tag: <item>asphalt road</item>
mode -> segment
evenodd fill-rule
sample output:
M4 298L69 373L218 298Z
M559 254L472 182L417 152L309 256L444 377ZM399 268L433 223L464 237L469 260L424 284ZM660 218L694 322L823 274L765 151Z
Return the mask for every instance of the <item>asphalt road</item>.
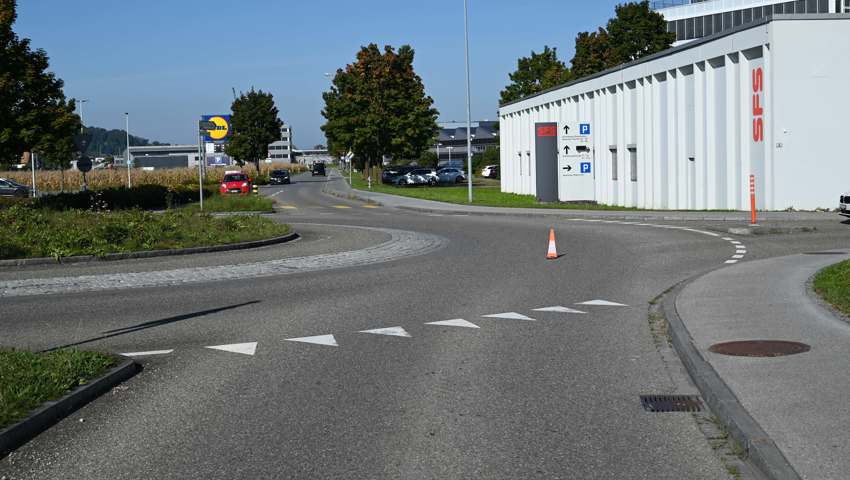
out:
M680 280L723 265L737 249L726 240L695 232L631 225L502 216L441 216L366 205L322 194L328 178L299 176L291 186L263 188L279 202L278 218L305 235L298 243L249 251L115 263L0 271L0 280L85 275L227 265L358 250L387 241L382 233L344 226L389 228L437 235L446 241L438 251L374 264L260 278L192 282L158 287L2 298L0 345L40 349L72 344L115 352L172 352L137 357L145 369L133 379L68 418L0 462L0 479L300 478L505 479L546 478L617 479L726 479L728 474L689 414L649 414L640 407L639 394L678 392L647 328L647 302ZM816 233L748 240L747 259L824 248L844 242L843 226L833 225ZM556 227L560 259L544 260L549 225ZM537 308L564 306L587 313L536 312ZM510 312L535 320L483 317ZM457 318L473 324L428 325ZM624 306L584 304L597 299ZM388 332L359 332L398 327ZM226 345L231 351L204 347ZM308 337L311 343L289 340Z

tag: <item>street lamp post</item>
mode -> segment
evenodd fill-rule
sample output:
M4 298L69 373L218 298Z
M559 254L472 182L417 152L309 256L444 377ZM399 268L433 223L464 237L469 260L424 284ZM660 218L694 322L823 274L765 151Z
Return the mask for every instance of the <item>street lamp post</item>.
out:
M126 130L125 128L126 137L126 141L127 153L126 157L127 169L127 181L128 189L132 188L131 175L131 158L130 147L129 124L129 113L125 111Z
M452 156L451 158L452 151L454 147L452 146L448 146L447 148L449 153L448 160L448 165L451 166Z
M81 127L80 133L83 134L84 132L85 125L84 118L84 109L83 109L85 102L86 104L89 100L87 99L80 99L79 102L80 113Z
M468 184L468 201L471 205L473 199L472 192L472 163L471 140L471 118L470 95L469 46L468 21L468 0L464 0L464 20L465 42L466 85L466 101L467 123L467 160L468 168L467 172Z

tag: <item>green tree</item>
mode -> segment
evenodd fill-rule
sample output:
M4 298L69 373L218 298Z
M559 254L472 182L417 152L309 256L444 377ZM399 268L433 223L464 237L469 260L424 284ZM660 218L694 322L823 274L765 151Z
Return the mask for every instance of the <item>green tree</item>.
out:
M576 39L575 54L572 63L572 72L577 77L592 75L606 69L666 50L671 47L676 35L667 32L667 25L662 15L652 10L647 0L639 2L629 2L615 7L615 17L609 20L606 28L599 28L597 32L590 33L586 32L579 33Z
M608 22L607 29L611 47L618 63L625 63L669 49L675 40L675 34L667 32L667 23L663 16L650 8L649 1L645 0L640 2L631 2L619 5L615 8L616 16Z
M509 75L511 82L501 93L500 100L502 104L516 100L565 83L573 78L569 68L557 58L557 49L544 46L544 51L538 54L532 50L530 57L522 57L517 62L517 70Z
M16 0L0 0L0 78L0 132L0 163L16 163L25 151L45 153L52 157L68 153L67 148L73 144L71 139L80 126L79 117L74 113L75 105L73 100L67 101L63 92L63 82L48 71L49 61L45 50L31 50L29 39L21 39L11 30L16 18ZM70 156L62 161L71 161Z
M256 91L252 88L249 92L241 94L232 104L231 126L233 131L231 138L225 147L225 152L238 161L241 165L247 162L254 163L258 175L260 171L259 161L268 155L268 145L279 139L282 122L278 117L279 112L274 103L273 94L261 91Z
M424 151L417 161L418 165L425 167L432 167L436 168L439 163L439 159L436 153L429 150L430 151Z
M575 76L579 78L589 76L617 65L617 62L611 47L609 36L606 30L600 27L597 32L582 32L577 35L575 43L575 55L572 61L572 70Z
M390 46L385 46L383 52L373 43L359 50L355 62L336 72L331 90L322 94L326 105L322 112L326 122L322 127L332 154L343 155L352 149L361 165L376 166L386 154L396 159L417 158L426 150L438 131L436 120L438 113L432 106L434 101L427 95L422 81L413 68L414 50L406 45L400 47L397 52Z

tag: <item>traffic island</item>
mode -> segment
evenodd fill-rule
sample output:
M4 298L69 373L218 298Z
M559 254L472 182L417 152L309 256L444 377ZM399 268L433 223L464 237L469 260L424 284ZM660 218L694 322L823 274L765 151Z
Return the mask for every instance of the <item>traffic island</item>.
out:
M207 214L198 214L190 209L179 209L156 213L139 210L101 211L66 210L58 211L18 205L0 210L0 222L6 227L0 231L0 266L22 265L103 259L110 260L247 248L294 240L298 236L291 233L288 226L258 215L220 217Z
M137 373L140 367L132 360L104 353L66 349L40 353L11 349L0 349L0 459L70 414Z

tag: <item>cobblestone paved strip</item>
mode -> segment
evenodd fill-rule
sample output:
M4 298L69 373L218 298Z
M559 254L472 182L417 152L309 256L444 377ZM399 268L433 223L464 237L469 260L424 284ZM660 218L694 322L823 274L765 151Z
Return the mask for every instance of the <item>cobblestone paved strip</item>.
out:
M30 279L0 282L0 298L91 291L164 286L240 279L289 274L357 266L390 261L402 258L426 254L441 248L449 241L440 236L409 231L368 227L347 227L343 228L359 228L383 232L391 236L386 242L360 250L241 264L178 269L162 271Z

